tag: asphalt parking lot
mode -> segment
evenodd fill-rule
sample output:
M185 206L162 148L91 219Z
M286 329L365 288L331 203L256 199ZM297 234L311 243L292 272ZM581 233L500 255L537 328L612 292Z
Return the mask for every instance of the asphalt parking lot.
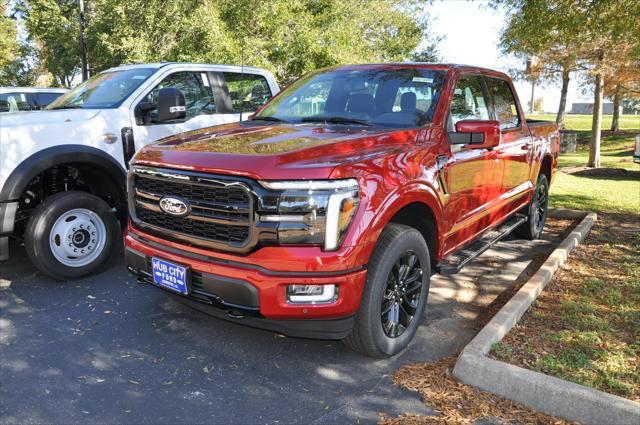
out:
M73 282L57 282L44 277L30 265L22 248L14 242L11 260L0 265L0 423L169 423L314 423L377 422L379 412L394 414L409 411L425 414L429 411L414 395L392 386L391 376L402 364L433 360L455 354L471 339L497 297L529 276L539 261L560 241L561 226L552 224L541 241L504 240L462 272L449 278L433 277L426 319L408 350L391 360L372 360L350 351L339 342L294 339L212 318L182 305L154 287L137 284L118 258L101 274Z

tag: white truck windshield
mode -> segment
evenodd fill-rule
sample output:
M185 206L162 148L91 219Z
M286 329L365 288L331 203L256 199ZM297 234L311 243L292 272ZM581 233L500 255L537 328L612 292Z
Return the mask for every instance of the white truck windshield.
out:
M134 91L157 70L150 68L138 68L126 70L105 72L96 75L69 92L65 94L49 105L46 109L52 110L61 109L93 109L116 108Z

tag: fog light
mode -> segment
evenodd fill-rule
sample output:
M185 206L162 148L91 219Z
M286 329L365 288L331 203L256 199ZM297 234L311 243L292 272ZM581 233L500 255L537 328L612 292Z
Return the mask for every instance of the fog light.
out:
M296 303L314 303L329 302L334 300L336 293L336 285L289 285L287 288L287 298L289 302Z

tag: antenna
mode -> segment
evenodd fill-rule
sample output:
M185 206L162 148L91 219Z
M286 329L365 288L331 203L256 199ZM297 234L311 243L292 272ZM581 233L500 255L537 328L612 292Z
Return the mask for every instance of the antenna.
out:
M245 37L243 37L242 47L241 54L241 72L240 83L240 87L242 87L244 82L244 53L245 41ZM244 99L245 98L241 99L240 108L240 121L244 120L243 119Z

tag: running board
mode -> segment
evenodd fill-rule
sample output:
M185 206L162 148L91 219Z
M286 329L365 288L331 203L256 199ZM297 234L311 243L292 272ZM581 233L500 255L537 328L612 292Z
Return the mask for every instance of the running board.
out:
M483 253L493 245L509 234L519 226L527 221L527 216L519 214L515 215L497 228L486 232L479 238L465 248L451 254L437 264L435 268L437 272L443 275L450 275L458 273L463 267Z

